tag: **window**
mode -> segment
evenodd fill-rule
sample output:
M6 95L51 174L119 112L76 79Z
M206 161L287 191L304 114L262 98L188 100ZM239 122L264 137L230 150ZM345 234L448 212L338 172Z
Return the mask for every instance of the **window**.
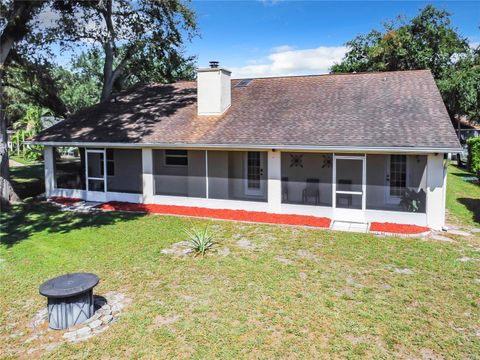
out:
M188 151L186 150L165 150L165 165L168 166L188 166Z
M107 164L106 162L107 170L107 176L115 176L115 169L114 154L114 150L112 149L106 149L106 156ZM102 165L100 170L102 177L104 174L103 165L103 161L102 160Z
M405 155L391 155L390 164L390 196L401 197L404 193L406 186L406 171L407 161Z
M115 170L114 153L113 149L108 149L106 150L107 168L107 176L115 176Z

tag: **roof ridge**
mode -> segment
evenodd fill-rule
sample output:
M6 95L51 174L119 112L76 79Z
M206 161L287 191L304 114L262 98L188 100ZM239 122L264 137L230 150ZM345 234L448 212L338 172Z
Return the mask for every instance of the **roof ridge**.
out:
M232 80L241 80L250 79L255 80L270 79L293 78L297 78L306 77L304 78L314 77L341 76L369 75L400 73L415 72L431 72L430 69L409 69L407 70L378 71L350 72L336 73L317 74L301 75L291 75L275 76L253 77L236 78L232 78Z

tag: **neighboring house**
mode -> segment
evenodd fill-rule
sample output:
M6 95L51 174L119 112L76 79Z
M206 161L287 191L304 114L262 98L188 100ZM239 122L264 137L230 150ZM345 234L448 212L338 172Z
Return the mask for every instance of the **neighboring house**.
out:
M446 169L449 153L459 152L461 148L439 92L430 71L414 71L263 78L231 80L229 71L222 68L198 69L197 81L140 86L106 103L87 108L42 132L34 141L45 146L46 196L77 197L93 201L121 201L261 211L276 213L313 215L342 220L364 222L377 221L425 225L438 230L444 225L445 209ZM54 147L80 147L80 160L66 163L54 155Z

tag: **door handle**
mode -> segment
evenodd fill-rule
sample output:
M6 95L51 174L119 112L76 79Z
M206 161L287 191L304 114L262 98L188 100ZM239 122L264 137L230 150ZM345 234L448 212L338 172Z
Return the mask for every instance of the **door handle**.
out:
M386 175L386 181L389 182L390 180L390 175Z
M263 176L263 169L260 169L260 175Z

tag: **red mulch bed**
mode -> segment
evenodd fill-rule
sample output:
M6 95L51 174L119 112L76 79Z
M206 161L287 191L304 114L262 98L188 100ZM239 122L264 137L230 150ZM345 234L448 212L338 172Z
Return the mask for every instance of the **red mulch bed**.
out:
M239 210L215 209L170 205L144 204L117 202L107 202L97 206L103 210L113 210L142 212L160 214L180 215L187 216L202 217L231 220L261 223L265 223L294 225L309 226L323 228L329 228L331 221L329 218L310 216L279 214L272 214L264 212L260 212Z
M82 201L81 199L77 198L56 197L49 197L50 200L63 205L72 205L81 201Z
M414 225L401 224L391 223L386 223L372 222L370 226L370 231L386 233L409 234L419 234L424 233L430 231L429 227L425 227Z

